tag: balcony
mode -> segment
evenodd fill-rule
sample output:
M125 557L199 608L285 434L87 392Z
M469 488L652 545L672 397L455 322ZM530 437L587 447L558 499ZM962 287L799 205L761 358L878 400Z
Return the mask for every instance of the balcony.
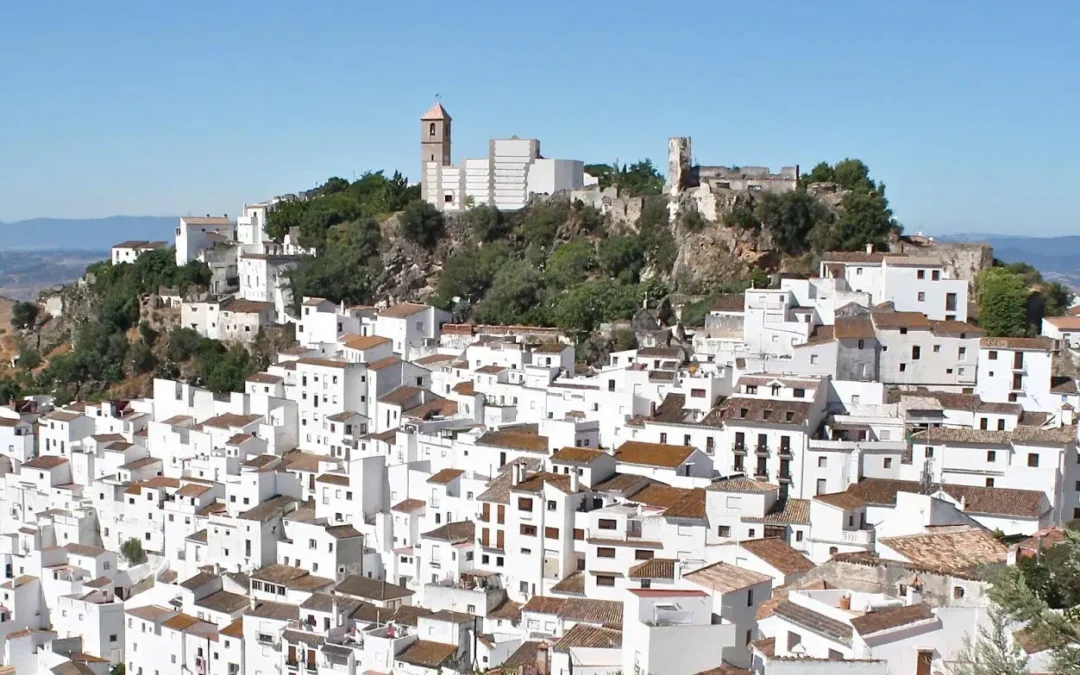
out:
M745 445L734 444L733 447L733 454L738 455L747 455L747 449Z
M768 446L764 446L758 445L760 446L756 446L755 453L757 456L764 457L768 457L770 453Z
M778 478L781 483L792 483L792 476L790 472L782 472L778 474Z
M875 538L875 532L871 529L858 529L860 530L843 531L841 534L841 539L844 543L862 546L869 546L873 545Z
M768 479L768 470L763 468L757 468L754 473L755 478L766 480Z
M779 451L779 458L789 460L793 458L792 451L790 447L781 447Z

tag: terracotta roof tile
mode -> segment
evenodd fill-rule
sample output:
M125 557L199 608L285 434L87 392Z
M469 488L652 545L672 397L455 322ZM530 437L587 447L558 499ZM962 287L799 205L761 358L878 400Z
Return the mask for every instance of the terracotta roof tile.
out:
M416 640L400 654L396 656L395 660L430 669L437 669L454 655L457 650L457 645L423 640Z
M615 451L615 457L617 462L663 468L675 468L680 466L692 455L695 450L692 446L674 445L640 442L642 441L626 441Z
M861 636L865 637L877 633L924 621L933 620L935 616L928 604L922 603L911 605L887 608L873 611L851 619L850 622L853 629Z
M771 584L772 578L766 575L723 562L719 562L683 575L683 579L708 589L715 590L725 593L768 582Z
M909 561L926 569L940 570L944 573L956 572L968 573L984 565L999 565L1005 563L1008 549L989 533L978 527L941 527L930 533L880 539L878 545L885 545Z
M667 558L653 558L637 564L631 567L628 572L628 577L634 579L639 579L643 578L652 579L675 579L675 573L678 560Z
M1038 351L1052 351L1054 344L1053 339L1041 336L1039 337L983 337L980 341L980 347L983 349L1004 349Z
M753 554L785 575L790 574L802 573L814 569L815 565L803 554L792 547L782 539L771 537L767 538L743 541L739 543L739 547Z
M789 601L781 602L774 610L774 614L798 626L841 644L850 645L852 641L853 630L850 625Z

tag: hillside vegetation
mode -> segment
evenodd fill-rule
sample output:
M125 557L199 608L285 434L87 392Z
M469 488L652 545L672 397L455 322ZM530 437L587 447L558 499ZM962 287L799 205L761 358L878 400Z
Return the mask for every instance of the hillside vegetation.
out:
M868 167L857 159L817 166L800 189L784 194L740 193L719 222L710 222L690 207L672 221L661 175L648 160L629 165L589 165L588 171L624 195L646 198L639 218L630 226L616 226L598 210L561 196L540 200L513 214L482 205L454 215L443 214L419 199L415 186L408 186L398 174L369 173L352 183L334 177L313 191L311 199L284 203L270 213L267 232L279 240L293 230L302 245L314 247L318 255L291 275L297 299L308 294L346 303L368 303L386 298L424 300L454 312L457 319L496 323L555 326L583 336L602 323L629 317L645 304L653 305L672 291L706 295L767 283L767 274L817 251L863 248L869 241L883 247L897 226L885 198L883 185L870 179ZM732 263L721 274L703 275L694 260L708 256L723 257ZM827 182L836 188L828 200L812 194L814 184ZM742 259L729 241L735 239L755 254Z
M289 274L296 304L307 295L353 304L408 300L426 301L453 312L458 321L556 326L579 339L581 358L593 362L609 349L634 346L632 332L595 333L599 325L632 318L642 307L658 308L672 292L692 300L683 307L683 325L701 325L715 295L768 285L775 271L811 273L817 255L828 250L861 250L869 242L883 250L899 227L890 211L883 184L871 179L868 167L858 159L817 165L791 193L733 192L717 196L717 221L709 221L683 200L674 219L659 174L648 160L628 165L589 165L602 184L643 202L635 222L616 222L596 209L562 196L536 200L524 209L507 213L482 205L448 216L419 199L419 188L397 173L370 172L353 182L333 177L300 200L280 202L268 215L267 233L279 241L292 232L299 244L316 252ZM80 398L145 396L154 376L182 379L218 392L242 390L245 377L263 368L293 339L289 327L263 331L251 348L208 340L179 325L178 310L157 303L157 289L168 286L192 297L207 293L209 269L199 262L177 268L171 248L147 252L133 264L113 266L106 261L89 265L83 282L63 289L64 317L55 320L39 315L36 303L22 302L10 306L10 330L4 337L5 357L18 365L0 370L0 401L29 393L49 393L62 402ZM1031 266L999 264L983 273L975 287L981 323L989 335L1037 334L1042 316L1062 313L1072 299L1065 287L1043 280Z

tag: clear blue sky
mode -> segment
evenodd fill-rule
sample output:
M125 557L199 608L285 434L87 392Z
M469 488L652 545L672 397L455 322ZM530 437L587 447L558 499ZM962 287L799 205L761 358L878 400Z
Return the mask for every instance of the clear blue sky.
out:
M859 156L886 185L897 216L909 230L1065 234L1080 231L1080 216L1069 198L1079 182L1080 1L842 0L757 3L583 2L447 2L276 1L98 2L34 0L0 6L0 219L238 212L242 204L377 167L418 175L418 117L439 93L455 120L454 159L485 154L487 138L514 135L540 138L545 156L601 161L665 158L667 136L691 135L699 163L774 167Z

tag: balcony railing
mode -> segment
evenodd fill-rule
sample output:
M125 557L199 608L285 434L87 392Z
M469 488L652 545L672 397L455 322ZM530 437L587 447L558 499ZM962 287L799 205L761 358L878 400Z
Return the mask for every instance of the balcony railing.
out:
M791 447L781 447L779 451L779 457L782 459L791 459L793 456L792 452Z
M733 449L733 453L736 455L747 455L747 449L745 445L734 444Z
M785 483L792 483L792 476L790 472L780 472L778 476L779 481Z
M755 470L754 475L756 478L767 479L768 477L768 470L766 469L759 468Z
M770 452L769 447L760 445L755 448L756 455L761 456L765 456L765 457L769 456Z
M842 531L842 542L853 544L864 546L868 546L873 544L875 537L875 532L871 529L859 529L861 530Z

